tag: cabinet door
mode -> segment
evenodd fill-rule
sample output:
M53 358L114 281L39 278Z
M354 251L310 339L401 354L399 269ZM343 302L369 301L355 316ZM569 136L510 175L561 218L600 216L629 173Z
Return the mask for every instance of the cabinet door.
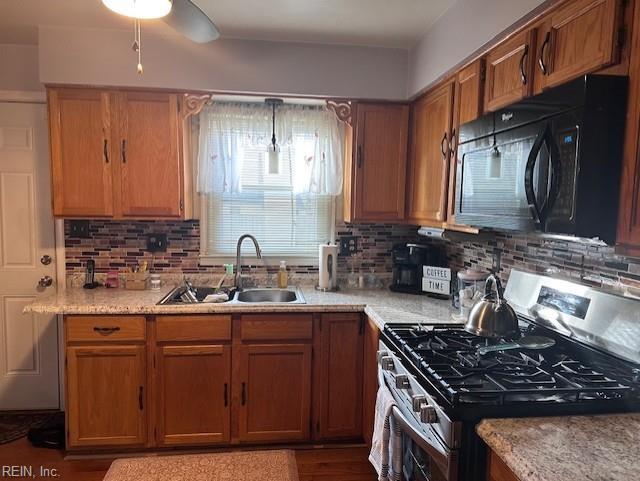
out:
M534 52L534 30L527 30L516 35L498 46L489 52L486 58L486 79L484 107L486 111L493 111L520 100L532 94L532 83Z
M370 104L362 103L357 105L355 164L355 218L350 220L385 221L393 222L404 220L405 179L409 106L393 104Z
M237 377L234 370L235 397L240 403L238 433L240 441L249 442L282 441L302 441L310 438L311 353L311 344L281 344L259 345L236 345L237 353Z
M143 445L146 440L146 413L145 350L144 346L120 346L96 346L68 347L66 352L67 358L67 422L69 447Z
M140 92L127 92L119 94L118 109L118 126L117 147L120 176L120 202L122 217L177 217L181 216L182 184L182 166L178 147L179 141L177 98L175 94Z
M541 30L538 53L538 71L542 78L541 83L542 88L554 86L614 63L617 59L618 51L616 41L620 24L622 20L621 0L575 0L549 14Z
M113 201L112 178L113 147L111 139L110 110L109 94L103 91L88 89L49 89L48 94L50 138L52 173L53 207L55 216L70 216L109 217L113 215Z
M457 72L455 79L453 126L450 145L451 149L450 153L449 168L447 211L446 221L449 228L463 227L455 223L455 197L457 150L459 125L475 120L483 114L485 65L483 59L479 59Z
M410 160L409 164L408 221L424 225L443 223L446 216L446 208L448 177L449 146L453 106L453 82L447 82L446 84L416 101L412 107Z
M226 442L230 441L230 389L231 367L231 347L222 345L161 345L157 349L158 373L158 442L163 445L198 444L206 444Z
M317 360L320 364L318 371L320 375L315 387L319 391L315 394L319 397L319 437L323 440L362 437L363 355L363 334L364 324L359 314L326 314L321 316L320 335L320 352Z

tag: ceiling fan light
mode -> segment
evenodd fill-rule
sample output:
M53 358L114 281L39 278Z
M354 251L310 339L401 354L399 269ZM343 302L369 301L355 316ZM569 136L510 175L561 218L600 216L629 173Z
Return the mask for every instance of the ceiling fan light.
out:
M102 3L111 10L119 14L129 17L141 19L152 19L164 17L171 11L172 5L172 0L102 0Z

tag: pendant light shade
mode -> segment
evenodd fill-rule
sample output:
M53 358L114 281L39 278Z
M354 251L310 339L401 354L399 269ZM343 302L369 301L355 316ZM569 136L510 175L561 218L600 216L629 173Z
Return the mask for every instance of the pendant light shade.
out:
M102 0L103 4L112 11L125 16L140 19L154 19L166 16L171 11L172 5L172 0Z
M272 135L271 144L268 148L268 174L279 174L279 157L280 149L277 142L275 131L275 120L276 106L279 106L283 104L283 100L276 98L267 98L264 102L272 107Z

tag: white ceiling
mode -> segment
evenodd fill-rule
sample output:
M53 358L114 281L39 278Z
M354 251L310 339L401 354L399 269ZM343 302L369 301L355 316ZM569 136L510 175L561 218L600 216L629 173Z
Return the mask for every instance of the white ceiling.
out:
M224 37L280 41L307 42L409 48L422 36L433 22L453 4L456 0L195 0L196 4L210 16ZM131 29L131 21L104 8L100 0L0 0L0 43L38 44L37 29L39 25L117 29ZM172 30L160 20L143 22L143 29L161 34L174 34Z

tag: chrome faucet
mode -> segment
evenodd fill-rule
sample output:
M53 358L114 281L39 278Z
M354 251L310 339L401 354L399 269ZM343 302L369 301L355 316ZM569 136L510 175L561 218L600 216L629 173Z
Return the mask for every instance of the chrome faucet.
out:
M261 249L257 240L253 235L249 234L245 234L240 236L237 242L236 261L234 283L237 290L242 290L241 261L240 263L241 252L241 248L243 241L247 238L251 239L255 247L257 259L262 259Z

